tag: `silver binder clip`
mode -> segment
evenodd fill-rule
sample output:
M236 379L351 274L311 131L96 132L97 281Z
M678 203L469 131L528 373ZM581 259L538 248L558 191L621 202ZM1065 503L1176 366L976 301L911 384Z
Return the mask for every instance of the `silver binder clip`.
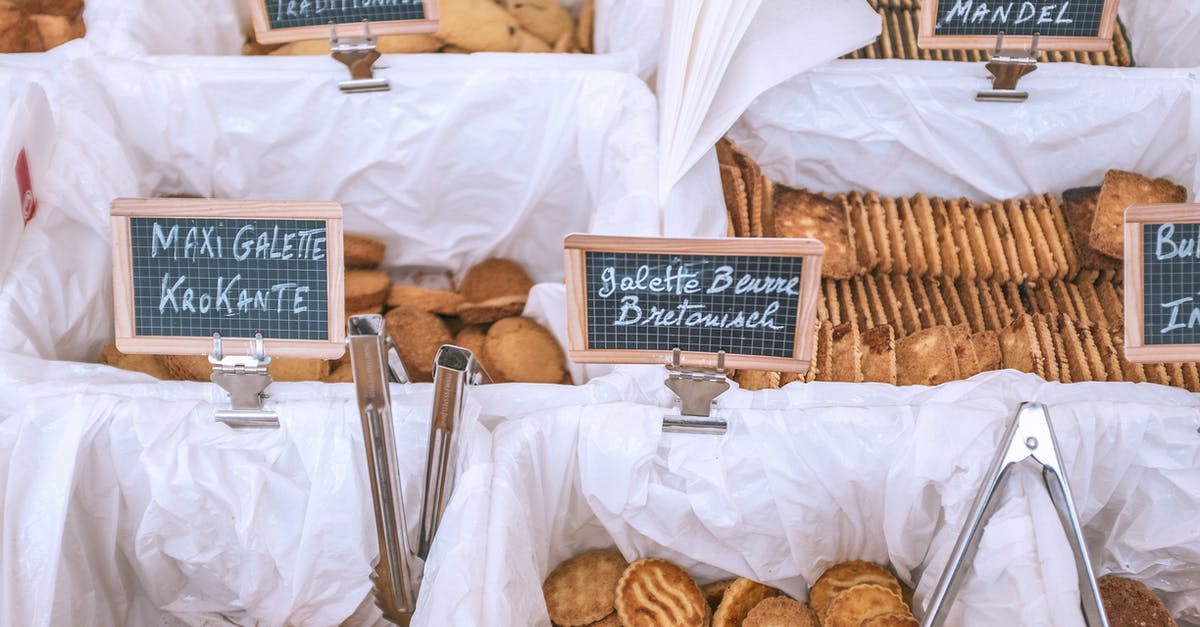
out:
M377 315L353 316L348 322L347 342L356 388L375 515L379 554L372 576L375 603L386 619L398 625L408 626L415 608L417 591L416 574L420 564L411 553L405 518L402 488L399 475L388 384L390 377L382 316Z
M1039 403L1023 403L1005 433L1000 449L991 466L951 555L951 559L941 577L921 627L941 627L945 619L946 600L955 594L962 580L960 576L963 565L972 560L978 546L984 520L993 513L1000 500L995 498L1001 484L1013 466L1029 458L1040 464L1044 482L1074 554L1081 598L1082 613L1088 627L1108 627L1108 621L1104 611L1066 474L1061 461L1061 456L1045 406Z
M993 89L977 92L976 101L1017 103L1026 101L1029 96L1028 92L1016 90L1016 86L1019 80L1037 69L1039 34L1033 34L1031 48L1027 51L1003 50L1004 31L997 33L996 47L986 67L993 77Z
M267 369L271 359L266 356L263 336L257 333L251 343L250 355L244 356L225 355L223 341L219 333L213 333L213 351L208 360L213 366L212 381L226 391L230 396L232 409L216 411L217 419L234 428L278 428L278 413L263 409L263 402L267 397L265 390L272 381Z
M382 78L374 78L373 65L381 56L376 47L377 39L370 34L369 21L363 20L364 35L360 38L340 38L335 24L330 23L330 42L333 58L347 66L350 70L351 80L339 82L339 87L343 92L354 93L385 91L390 89L389 80Z
M716 398L730 388L724 367L725 351L718 351L716 368L688 367L681 365L681 352L679 348L674 348L672 356L672 363L667 366L669 374L665 385L674 392L680 401L680 415L668 415L663 418L663 432L720 435L726 433L727 425L725 420L712 417L711 413Z
M420 538L418 544L418 555L423 559L427 558L454 484L453 468L457 457L457 433L461 424L464 398L468 386L492 383L490 377L468 349L446 344L439 351L435 359L434 394L421 514Z

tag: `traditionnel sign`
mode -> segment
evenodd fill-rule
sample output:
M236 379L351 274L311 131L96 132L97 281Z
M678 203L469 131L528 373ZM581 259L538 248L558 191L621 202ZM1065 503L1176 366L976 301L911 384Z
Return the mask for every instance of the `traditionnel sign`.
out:
M371 35L389 35L431 33L438 29L438 13L436 0L250 0L250 10L256 38L260 43L271 44L300 40L329 39L331 25L338 29L339 36L359 37L364 34L363 21L369 22Z
M1118 0L926 0L922 5L918 43L921 48L951 48L990 49L995 47L998 33L1003 32L1005 46L1030 48L1033 34L1039 35L1038 49L1043 50L1066 50L1103 51L1111 47L1117 12Z
M1200 358L1200 249L1200 204L1186 205L1146 205L1128 207L1125 216L1124 270L1125 274L1125 351L1128 360L1139 362L1166 362L1195 361Z
M115 314L117 347L128 353L193 354L212 352L214 332L220 335L226 352L237 353L237 340L249 340L261 333L269 356L337 357L344 349L341 210L336 203L270 203L189 199L120 199L112 207Z
M813 239L685 239L633 238L574 235L566 238L569 339L571 358L577 362L628 363L667 363L677 347L687 364L712 366L718 352L726 352L726 366L801 372L807 369L811 356L823 244Z

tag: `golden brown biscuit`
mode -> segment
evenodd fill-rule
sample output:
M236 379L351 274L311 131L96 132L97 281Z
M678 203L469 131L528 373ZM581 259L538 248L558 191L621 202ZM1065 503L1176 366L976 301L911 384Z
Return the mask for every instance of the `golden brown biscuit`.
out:
M403 306L392 309L385 317L387 331L408 373L415 382L431 382L436 355L441 346L450 343L452 338L443 321L437 315L411 307Z
M781 385L781 372L776 372L753 370L739 370L733 378L743 390L754 391L772 389L778 389Z
M556 0L506 0L505 4L509 13L523 29L533 34L544 42L557 42L566 34L575 35L575 22L568 10Z
M465 324L489 324L501 319L520 315L524 311L526 303L526 296L515 295L514 296L500 297L477 303L464 302L457 309L457 315Z
M102 352L99 363L108 365L125 370L141 372L162 380L167 380L173 377L158 356L147 354L126 354L119 351L114 342L107 345Z
M64 16L44 14L36 14L29 17L35 25L46 50L50 49L67 42L84 36L86 31L82 20L73 20Z
M552 334L538 323L530 319L521 317L511 317L496 322L489 328L484 345L484 362L492 367L489 373L496 382L557 383L562 382L566 369L565 358L561 348Z
M1131 205L1187 202L1187 189L1165 178L1153 179L1135 173L1118 170L1109 170L1106 174L1097 200L1096 211L1090 228L1088 241L1097 251L1117 259L1123 259L1124 241L1124 212Z
M84 0L24 0L20 3L26 12L30 14L46 14L71 18L77 17L82 13L84 6Z
M863 622L882 615L894 613L909 613L908 607L904 603L899 592L875 584L859 584L845 590L830 603L822 619L823 627L859 627Z
M517 34L518 42L518 46L515 52L522 53L548 53L553 52L553 48L546 42L535 35L524 29L518 29Z
M861 623L861 627L919 627L920 623L910 612L892 612L871 618Z
M1121 265L1120 261L1096 251L1090 244L1090 229L1095 217L1096 209L1101 187L1097 186L1069 189L1063 192L1061 209L1081 267L1091 269L1119 269Z
M641 559L631 564L622 575L617 585L615 606L621 623L624 627L655 627L669 625L673 627L701 627L707 624L710 616L706 601L698 586L682 568L668 561L659 559Z
M603 619L613 613L617 582L628 566L627 561L617 552L609 550L597 550L584 553L562 562L548 575L542 587L549 616L554 623L567 627L586 625Z
M849 224L845 208L834 200L802 190L794 189L777 183L774 195L775 219L775 231L778 237L808 237L820 240L826 246L822 266L822 276L841 279L849 278L854 274L857 262L857 255L850 235Z
M826 571L811 587L809 604L819 617L824 615L834 599L846 590L860 584L873 584L895 592L898 596L901 590L898 580L883 568L873 563L864 561L850 561L835 565Z
M497 298L519 296L525 299L533 285L533 281L524 268L516 262L508 259L490 258L475 265L468 270L461 281L459 291L466 302L473 303L481 303Z
M343 253L344 265L346 269L375 269L383 262L386 246L383 242L367 236L352 234L343 234Z
M1031 317L1023 314L999 332L998 337L1001 351L1003 367L1036 374L1044 378L1046 374L1044 359L1039 346L1035 329Z
M324 378L324 382L331 383L350 383L354 382L352 367L348 364L337 367L338 368L334 369Z
M1129 578L1108 575L1100 578L1097 583L1110 627L1178 627L1176 622L1169 611L1147 586L1140 582Z
M954 344L954 349L959 378L966 379L982 372L971 339L971 335L967 326L963 324L949 327Z
M406 305L442 315L456 315L458 309L463 303L462 297L456 293L448 291L431 289L407 285L391 285L386 300L387 306L392 307Z
M208 357L204 355L165 355L160 358L173 379L188 381L211 381L211 377L213 365L208 361Z
M470 52L490 51L495 52L515 52L520 44L517 34L519 24L506 10L492 0L438 0L440 24L436 36L449 44Z
M290 358L273 358L266 368L274 381L286 382L319 381L325 379L330 373L329 361L322 359Z
M391 282L387 273L376 270L346 270L345 275L345 311L358 311L374 309L382 306L387 298Z
M594 32L595 10L595 0L586 0L580 9L576 27L576 36L581 52L588 53L594 53Z
M886 383L895 385L897 381L897 365L894 330L890 325L882 325L871 329L861 335L860 340L862 344L862 367L864 381Z
M819 623L816 614L806 605L785 596L775 596L766 599L759 603L746 615L745 620L741 623L742 627L818 627Z
M0 3L0 52L40 52L45 50L37 25L29 18L28 14L21 10L19 6L9 3Z
M598 621L588 624L587 627L621 627L620 621L615 611L613 613Z
M857 383L863 381L862 358L860 347L859 336L856 325L852 322L846 322L832 328L832 381Z
M703 586L701 590L712 611L716 611L722 600L724 594L731 584L738 579L730 579L720 580Z
M939 385L959 378L955 353L955 344L948 326L937 326L932 328L922 330L903 338L897 342L897 384L902 385Z
M379 52L385 54L415 54L436 52L446 43L440 39L430 34L411 34L409 35L387 35L378 37L376 47Z
M817 341L812 366L815 370L814 379L818 381L833 381L832 350L832 335L833 323L824 320L819 326L817 332Z
M772 587L764 585L746 578L739 577L726 591L721 602L713 616L712 627L739 627L751 609L765 599L780 595L780 591Z

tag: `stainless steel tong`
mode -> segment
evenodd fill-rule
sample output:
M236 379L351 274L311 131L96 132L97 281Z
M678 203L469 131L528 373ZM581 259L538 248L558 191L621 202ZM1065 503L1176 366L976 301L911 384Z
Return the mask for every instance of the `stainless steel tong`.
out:
M1041 465L1042 476L1074 554L1081 596L1082 613L1088 627L1109 627L1102 604L1059 450L1045 406L1039 403L1023 403L1006 431L999 450L972 507L970 514L953 550L950 561L939 582L921 627L941 627L945 619L946 600L955 594L962 581L961 575L962 567L973 559L980 539L984 519L991 516L999 502L995 497L999 487L1013 466L1029 458Z

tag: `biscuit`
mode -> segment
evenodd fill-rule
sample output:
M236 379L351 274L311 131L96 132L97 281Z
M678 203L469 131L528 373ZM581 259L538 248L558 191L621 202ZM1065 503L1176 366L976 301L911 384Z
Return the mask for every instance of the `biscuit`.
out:
M1063 363L1068 367L1072 382L1078 383L1094 380L1088 359L1084 352L1080 339L1080 335L1072 319L1066 315L1061 315L1058 321L1058 330L1064 345L1064 358Z
M709 611L706 601L698 586L682 568L668 561L659 559L641 559L633 563L625 570L617 584L615 605L621 624L625 627L652 627L666 625L677 627L701 627L708 623Z
M566 362L562 349L550 332L533 320L521 317L510 317L498 321L490 327L484 342L483 362L491 367L489 373L495 382L560 383L566 373Z
M330 365L328 360L320 359L296 358L278 358L272 358L268 366L268 372L274 381L286 382L321 381L330 375Z
M441 315L456 315L458 308L462 306L463 300L459 294L450 291L430 289L415 286L403 285L391 285L386 298L386 303L388 307L405 306L410 306Z
M837 202L822 196L777 184L774 194L775 231L778 237L813 238L821 241L825 247L821 276L842 279L848 278L854 274L857 258L848 223L845 208Z
M442 346L451 343L451 336L444 322L436 315L413 307L401 306L390 310L384 317L387 332L393 343L408 373L414 382L431 382L437 353Z
M751 609L741 624L742 627L818 627L819 623L816 614L806 605L785 596L775 596L763 600Z
M500 297L478 303L463 302L457 309L457 315L464 324L489 324L502 319L521 315L525 308L527 296L515 295L506 297Z
M275 56L318 56L331 54L331 47L328 39L321 39L317 40L309 40L293 41L273 48L268 54Z
M733 165L721 165L720 172L727 213L730 217L733 227L735 237L751 237L750 212L746 191L745 182L739 169Z
M850 382L855 383L863 381L863 375L857 327L851 322L846 322L832 328L832 371L830 380L840 382Z
M938 326L917 332L901 339L896 343L897 363L897 384L902 385L939 385L959 378L953 340L948 327Z
M756 391L771 389L778 389L781 385L781 373L777 372L754 370L739 370L733 378L743 390Z
M911 262L904 236L905 231L895 199L889 198L882 198L881 203L886 221L886 233L890 240L890 248L892 256L892 271L901 274L907 274L912 270Z
M957 285L959 300L963 307L966 316L965 320L975 333L989 329L988 320L984 317L981 299L976 283L972 281L963 281Z
M921 287L926 299L930 303L934 324L949 325L955 324L945 301L942 296L941 281L936 278L928 277L921 281Z
M871 234L877 250L877 269L883 272L891 272L895 266L892 252L889 226L886 213L877 194L870 192L863 198L864 210L868 217Z
M1101 328L1107 331L1110 327L1110 321L1108 320L1098 296L1094 283L1090 282L1074 283L1076 294L1084 312L1086 313L1089 321L1099 324Z
M615 611L613 613L602 619L593 623L588 624L587 627L621 627L620 621Z
M949 240L950 248L944 248L940 236L942 232L935 221L931 201L923 194L918 194L908 201L917 226L920 245L924 247L924 252L927 265L927 273L932 276L945 276L943 256L943 250L947 256L958 255L953 248L953 240Z
M862 584L875 584L900 595L900 588L898 580L883 568L873 563L864 561L850 561L838 564L825 571L810 588L810 606L818 616L824 615L832 601L844 591L854 586Z
M978 362L971 339L971 335L966 325L949 326L954 346L954 350L959 379L967 379L983 371Z
M1097 584L1108 621L1112 627L1142 626L1147 627L1178 627L1170 612L1148 587L1136 580L1112 575L1108 575L1098 579Z
M1004 244L994 213L989 206L984 206L977 209L976 214L982 229L982 234L984 246L982 253L987 255L991 262L992 272L989 276L995 280L1004 281L1013 280L1013 274L1008 262Z
M328 383L354 383L353 373L353 369L348 363L331 370L329 374L322 380Z
M1030 200L1021 200L1020 218L1024 220L1024 227L1029 236L1041 278L1052 278L1061 279L1065 274L1065 267L1060 267L1047 235L1043 231L1041 224L1036 214L1035 204L1037 198Z
M1056 224L1046 195L1039 195L1031 199L1031 205L1034 217L1047 242L1049 251L1057 268L1055 278L1070 278L1078 268L1073 267L1066 251L1067 247L1074 249L1071 232L1060 231Z
M750 232L750 237L764 237L766 229L763 222L764 218L763 203L763 178L756 164L750 162L742 167L742 177L746 190L748 208Z
M938 325L939 323L935 315L934 309L926 291L923 283L920 278L911 275L907 280L914 303L918 314L919 328L924 329Z
M1038 259L1033 247L1034 243L1033 239L1027 228L1020 202L1014 199L1004 201L1003 208L1013 237L1018 263L1022 270L1021 280L1035 280L1046 275L1038 265Z
M488 328L484 325L466 325L454 335L454 345L471 351L477 360L479 360L483 352L486 337Z
M977 270L976 263L971 248L970 237L966 220L961 208L960 202L956 200L939 201L942 205L945 213L945 227L953 240L958 254L958 273L952 276L970 280L976 278Z
M451 45L472 52L488 51L495 52L515 52L519 45L517 20L493 0L439 0L438 4L440 24L436 36Z
M601 620L614 612L617 583L629 565L619 552L608 550L597 550L584 553L560 563L545 579L542 589L550 619L555 623L567 627L585 625Z
M1031 317L1027 315L1022 315L1000 331L998 335L1002 358L1002 364L1004 368L1009 368L1045 377L1045 365Z
M390 277L384 272L376 270L346 270L345 275L345 311L360 311L373 309L382 306L387 298L391 282Z
M814 355L813 364L815 368L814 379L818 381L833 381L832 342L832 330L834 325L829 321L823 321L818 328L816 348Z
M64 16L44 14L34 14L29 17L35 26L42 41L44 49L48 50L67 42L84 36L86 31L82 20L73 20Z
M1012 323L1016 316L1015 312L1010 308L1007 297L1004 292L1003 283L997 283L993 282L985 285L985 299L989 298L997 313L999 326L1003 327Z
M832 600L822 618L822 627L858 627L867 620L887 614L909 612L900 595L899 591L873 584L860 584L847 589Z
M564 35L571 34L573 38L575 34L575 22L568 10L556 0L508 0L503 3L509 12L516 20L520 27L534 35L545 42L558 42Z
M714 613L722 600L725 592L733 582L737 580L736 578L721 580L706 585L701 588L702 593Z
M386 35L377 37L376 49L382 54L408 54L435 53L446 43L437 37L427 34L411 34L409 35Z
M161 359L162 363L170 374L172 379L178 380L206 382L211 380L213 366L206 355L164 355Z
M941 297L948 311L952 324L969 324L969 319L958 292L952 282L948 281L941 282Z
M576 38L582 53L594 53L594 47L595 0L585 0L579 11L579 15L576 24Z
M979 279L990 279L995 277L996 269L992 264L991 257L988 249L986 236L984 227L978 212L968 200L962 199L951 202L952 207L961 207L960 211L963 218L963 228L968 244L967 249L972 262L970 267L974 269L974 276ZM971 274L967 270L964 274Z
M764 237L776 237L775 226L774 197L774 184L769 177L763 175L761 178L762 202L762 228Z
M1118 294L1112 282L1106 281L1102 281L1095 284L1098 299L1099 299L1105 318L1108 322L1110 329L1122 328L1124 323L1124 305L1122 297Z
M19 6L9 3L0 3L0 52L41 52L46 50L37 26Z
M481 303L497 298L519 296L525 299L533 285L533 281L524 268L516 262L508 259L490 258L471 267L465 274L461 282L459 291L466 302L473 303Z
M876 326L890 323L890 313L885 305L873 276L869 275L854 278L856 282L861 283L863 292L865 293L869 309L872 313L872 318L875 325Z
M918 223L908 199L902 197L895 200L904 234L903 238L909 258L911 274L922 275L929 273L930 268Z
M1195 392L1200 391L1200 370L1195 362L1186 362L1181 364L1182 371L1184 379L1184 387L1190 392ZM1107 337L1107 334L1101 334L1102 337ZM1104 349L1102 345L1101 349L1103 353Z
M853 192L846 199L850 220L851 229L854 235L857 261L860 272L872 272L879 263L879 253L875 243L869 216L863 204L863 200L860 194Z
M883 325L872 328L860 336L861 345L863 380L869 382L877 382L895 385L897 381L897 368L896 345L894 329L889 325Z
M890 283L901 310L901 321L905 335L914 333L923 328L921 317L917 309L909 283L903 275L894 275Z
M919 627L920 623L910 612L893 612L874 617L861 623L861 627Z
M994 220L1000 239L1004 256L1009 270L1009 279L1015 281L1023 281L1029 278L1021 261L1017 248L1016 236L1010 223L1007 212L1002 203L991 204L991 216Z
M1029 312L1029 308L1027 307L1028 295L1022 284L1012 283L1007 283L1002 286L1003 297L1007 306L1013 317L1019 316Z
M829 279L824 279L821 285L823 300L826 306L829 321L836 325L840 324L846 320L841 311L841 303L837 291L837 281Z
M1096 204L1096 210L1089 232L1088 243L1099 252L1120 260L1124 254L1124 212L1131 205L1187 202L1187 189L1165 178L1153 179L1135 173L1118 170L1109 170L1105 175Z
M71 18L79 16L82 12L84 8L84 0L24 0L21 4L25 11L31 14L46 14Z
M856 299L849 281L845 280L836 281L837 292L839 301L839 307L842 313L843 322L848 322L855 325L859 328L865 328L864 319L864 308L858 306ZM862 304L866 306L867 302Z
M986 330L972 334L971 339L977 362L982 372L998 370L1002 367L1002 357L997 332Z
M1063 381L1060 368L1061 360L1054 341L1049 319L1044 314L1038 313L1030 315L1038 343L1039 349L1042 353L1045 370L1044 378L1048 381Z
M949 218L949 212L943 200L939 198L924 201L928 208L930 218L933 224L934 247L939 251L941 267L939 275L952 279L959 277L962 273L960 262L959 241L955 232L960 232L962 228L961 223L951 229Z
M1124 369L1121 363L1122 348L1113 345L1111 334L1107 327L1101 325L1093 329L1093 335L1096 341L1099 354L1104 367L1104 371L1108 381L1124 381ZM1188 366L1194 364L1184 364L1185 379L1188 373Z
M740 627L748 613L763 600L780 595L780 591L772 587L764 585L746 578L739 577L726 591L712 619L711 627Z

